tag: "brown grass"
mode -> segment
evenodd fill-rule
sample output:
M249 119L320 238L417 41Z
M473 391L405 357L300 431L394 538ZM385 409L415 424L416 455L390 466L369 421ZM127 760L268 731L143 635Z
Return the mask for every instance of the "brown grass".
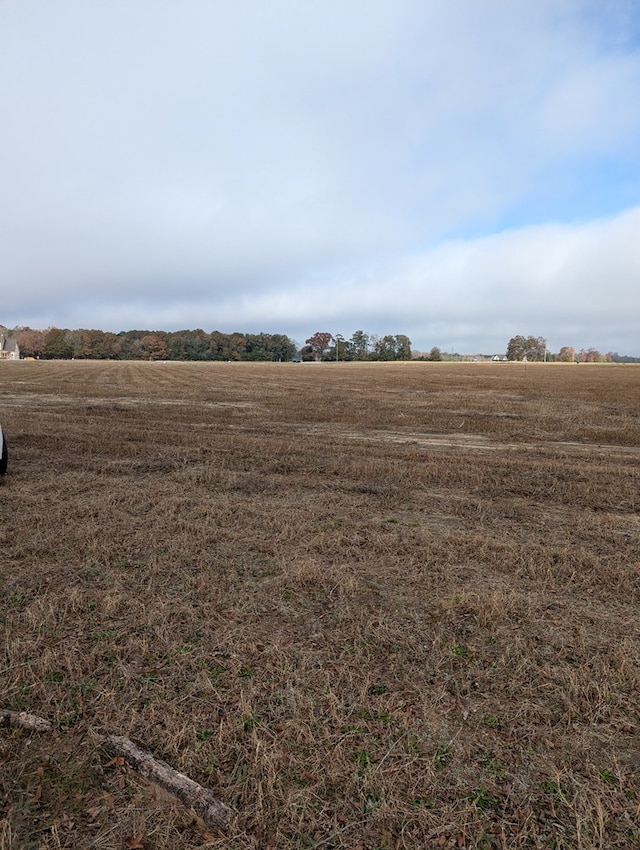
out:
M638 623L640 548L640 367L494 364L185 364L34 362L0 364L1 419L10 450L10 473L0 485L0 636L0 708L29 711L53 721L53 734L0 730L0 848L231 848L235 850L454 848L640 848L640 627ZM109 733L128 736L206 786L240 813L228 836L212 836L184 809L106 755L96 736Z

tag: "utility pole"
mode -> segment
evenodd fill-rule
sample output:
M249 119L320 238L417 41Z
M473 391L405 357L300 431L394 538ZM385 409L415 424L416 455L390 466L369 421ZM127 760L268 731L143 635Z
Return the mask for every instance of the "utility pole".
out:
M336 347L336 362L340 361L339 360L339 344L342 339L341 335L339 333L335 335Z

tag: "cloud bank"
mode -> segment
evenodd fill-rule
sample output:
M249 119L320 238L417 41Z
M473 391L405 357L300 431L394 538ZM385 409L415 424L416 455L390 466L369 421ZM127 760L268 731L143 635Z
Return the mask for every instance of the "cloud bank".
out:
M121 329L137 327L284 332L301 341L316 330L408 333L416 347L500 352L514 333L545 335L553 349L565 344L640 354L635 318L638 314L640 187L640 20L637 3L537 0L508 4L494 0L384 0L311 3L276 0L270 4L164 0L98 0L90 5L77 0L5 0L0 5L0 91L6 119L0 141L0 324Z

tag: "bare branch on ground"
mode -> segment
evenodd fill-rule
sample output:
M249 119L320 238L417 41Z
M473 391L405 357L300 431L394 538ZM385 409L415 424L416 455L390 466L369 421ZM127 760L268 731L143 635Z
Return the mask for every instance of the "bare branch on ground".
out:
M18 727L32 731L42 732L51 731L52 727L51 723L45 719L25 712L19 712L3 709L0 712L0 727L11 726Z
M111 735L105 738L103 744L107 750L123 758L137 772L170 793L186 806L190 808L211 828L226 827L235 816L236 812L216 798L213 793L178 771L165 762L157 758L151 753L140 748L126 737Z

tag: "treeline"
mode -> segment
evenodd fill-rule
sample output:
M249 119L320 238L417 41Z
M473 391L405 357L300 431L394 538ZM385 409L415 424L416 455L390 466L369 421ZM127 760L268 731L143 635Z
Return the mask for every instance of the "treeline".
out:
M94 360L255 361L330 360L349 361L358 360L379 361L408 360L412 358L411 339L403 334L381 336L358 330L348 339L339 334L333 335L328 332L315 332L300 349L295 341L283 334L207 332L201 329L170 332L157 330L132 330L115 333L92 329L66 329L51 327L45 330L18 327L5 332L17 340L22 358Z
M412 360L411 339L403 334L381 336L357 330L348 339L339 334L333 335L328 332L316 332L306 341L300 352L300 356L303 361L323 360L328 361L379 361Z
M540 336L539 337L518 335L511 338L507 346L506 356L508 360L517 361L529 361L595 363L605 363L609 362L628 363L638 362L639 358L620 355L616 352L603 353L594 348L576 350L573 346L562 346L556 354L548 350L546 339Z
M38 359L146 360L229 361L283 361L295 359L297 351L296 343L286 335L262 333L254 334L235 333L227 334L217 331L209 333L201 329L170 332L163 331L133 330L116 333L84 329L71 330L52 327L46 330L37 330L24 327L14 329L11 333L16 338L22 358L31 357Z

